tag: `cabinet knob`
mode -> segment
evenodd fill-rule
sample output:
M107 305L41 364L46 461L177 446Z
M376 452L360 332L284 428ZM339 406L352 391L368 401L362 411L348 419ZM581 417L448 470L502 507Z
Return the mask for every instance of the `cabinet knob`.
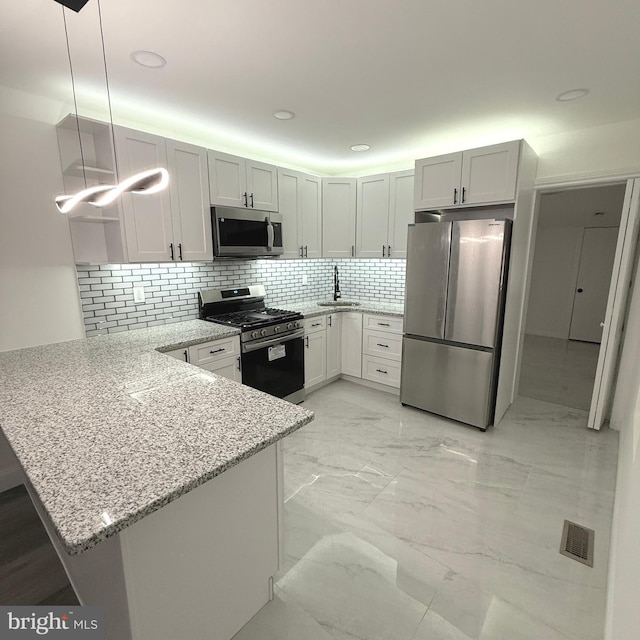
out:
M577 291L578 293L582 293L583 292L583 288L578 288Z

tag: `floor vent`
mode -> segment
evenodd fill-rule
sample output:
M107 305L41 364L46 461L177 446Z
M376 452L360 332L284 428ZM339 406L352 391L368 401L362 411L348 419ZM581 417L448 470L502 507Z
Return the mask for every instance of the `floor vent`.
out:
M565 519L560 550L561 554L580 562L593 568L594 542L595 531L569 521Z

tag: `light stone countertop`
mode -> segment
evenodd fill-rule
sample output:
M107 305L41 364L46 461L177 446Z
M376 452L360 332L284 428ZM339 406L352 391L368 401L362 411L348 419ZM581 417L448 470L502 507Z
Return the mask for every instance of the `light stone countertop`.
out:
M302 313L306 318L338 312L355 311L365 313L402 317L404 314L404 305L396 303L387 303L378 301L374 301L345 298L345 301L359 302L359 306L319 306L318 302L324 302L324 300L319 301L295 302L281 304L280 307L291 311L296 311Z
M0 353L0 425L68 552L77 555L310 422L314 414L302 408L160 353L239 333L237 329L199 320L178 323Z

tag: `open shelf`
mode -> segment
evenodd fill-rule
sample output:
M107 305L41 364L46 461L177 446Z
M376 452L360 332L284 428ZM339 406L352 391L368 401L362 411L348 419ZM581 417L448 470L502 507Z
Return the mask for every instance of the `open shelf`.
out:
M118 222L120 218L116 217L95 215L86 215L81 214L74 216L68 216L69 220L96 223L101 223Z
M98 167L89 165L84 165L79 161L71 163L63 172L65 175L82 178L85 177L89 179L97 179L99 180L107 178L113 178L115 174L113 170Z

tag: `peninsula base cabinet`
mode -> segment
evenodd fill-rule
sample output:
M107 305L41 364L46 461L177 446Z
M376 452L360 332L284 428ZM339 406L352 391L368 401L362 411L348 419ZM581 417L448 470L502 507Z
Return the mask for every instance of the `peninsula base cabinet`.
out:
M238 335L190 346L186 348L164 352L164 354L182 360L226 378L242 383L240 344Z
M282 451L279 442L259 452L138 521L92 548L77 555L69 555L60 542L53 525L33 488L27 485L28 491L54 545L81 605L97 605L104 608L105 640L157 640L165 638L214 638L218 640L230 640L272 597L273 576L279 568L280 525L283 506L281 486Z

